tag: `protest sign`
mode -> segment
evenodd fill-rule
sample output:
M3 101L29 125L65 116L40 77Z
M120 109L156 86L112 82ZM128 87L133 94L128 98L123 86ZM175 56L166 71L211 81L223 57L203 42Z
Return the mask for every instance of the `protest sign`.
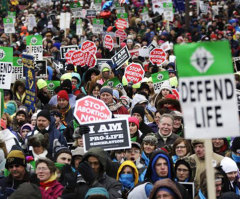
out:
M119 18L121 19L117 19L115 23L115 27L119 30L124 30L128 27L128 23L125 19Z
M126 13L117 13L117 18L119 19L123 19L128 22L128 14Z
M163 11L164 9L163 15L164 19L168 21L173 21L174 16L173 13L173 3L171 2L163 2Z
M144 47L140 49L139 50L139 56L144 57L149 57L149 49L150 48Z
M71 12L72 12L74 17L76 18L80 16L81 16L82 7L80 2L70 2L70 6Z
M95 10L100 11L101 11L101 8L102 0L94 0L94 4Z
M235 89L235 85L230 47L228 41L219 41L217 42L202 42L183 45L176 45L174 49L176 56L179 79L180 101L182 106L184 121L186 125L185 132L185 138L191 139L214 138L219 138L229 136L239 136L239 120L237 108L237 101Z
M115 36L120 38L120 43L122 43L127 37L127 33L123 30L117 30L116 29Z
M12 78L12 83L15 83L16 80L24 78L23 77L23 70L22 61L20 57L13 57L13 63Z
M47 76L47 61L45 60L39 60L34 62L35 68L35 74L37 78L42 78Z
M162 49L166 52L166 51L171 50L171 46L169 42L170 41L167 41L163 43L160 47Z
M83 31L82 23L82 19L76 19L76 35L80 35L78 36L82 35Z
M117 77L115 77L111 79L104 82L105 83L101 86L108 86L112 88L116 88L120 90L124 87L123 86L122 84Z
M60 86L60 81L47 80L46 83L47 81L47 86L48 90L51 95L51 96L55 95L55 91L54 90L58 87Z
M0 89L10 89L11 85L12 76L13 66L13 48L11 47L0 47Z
M43 58L43 53L42 36L40 35L31 35L26 37L26 42L27 46L26 48L27 54L35 55L34 56L36 61L37 60L42 60Z
M118 52L111 58L113 63L117 65L117 69L123 65L127 61L131 58L130 54L128 50L127 46L126 46L123 48Z
M82 66L86 65L83 63L85 62L84 59L84 54L81 50L77 50L73 52L71 57L70 59L73 65L76 66Z
M185 187L186 191L188 192L192 199L194 199L195 195L195 187L193 182L178 182L181 184Z
M95 18L97 14L96 11L97 10L93 10L87 9L86 12L86 16L84 17L89 18Z
M98 19L94 18L92 24L93 22L93 26L92 31L94 34L101 34L103 31L104 24L104 20L102 19Z
M144 22L148 21L150 17L149 16L149 12L147 7L143 7L141 14L142 18L142 22L143 20Z
M67 64L72 64L72 56L74 52L79 51L77 50L69 50L65 55L65 59Z
M66 53L70 50L78 50L79 49L77 45L73 45L69 46L66 46L60 47L60 51L61 59L65 59L65 57Z
M77 120L80 124L84 124L88 122L92 122L94 121L111 119L112 117L112 113L107 106L103 101L98 99L91 96L86 96L76 101L76 103L74 111L74 115Z
M37 25L35 16L33 14L29 14L27 18L28 22L28 31L32 31L34 27L38 26Z
M34 56L25 54L22 55L22 59L24 75L26 78L26 84L25 82L26 90L26 95L25 106L27 107L30 114L35 112L36 95L36 91L35 87L36 83L35 75L34 60Z
M108 49L110 51L112 51L114 46L114 42L112 37L110 36L112 35L105 35L104 40L104 47Z
M161 92L160 91L161 86L163 83L165 81L169 79L169 75L168 71L163 71L161 72L155 73L151 75L153 83L154 88L154 92L157 93Z
M155 42L153 42L148 46L149 52L149 53L154 49L158 46L157 45Z
M112 63L109 65L113 64L111 59L97 59L96 64L97 65L99 70L101 69L101 65L104 63L108 63L106 62Z
M4 33L15 33L15 30L13 18L3 18L4 28Z
M89 52L93 54L94 56L96 54L97 50L97 48L94 42L88 40L84 42L83 41L81 49L85 54L85 52Z
M60 15L60 29L61 29L65 30L70 28L71 16L71 14L69 13L63 13L63 11Z
M96 59L94 55L91 53L87 51L87 52L84 53L84 61L83 66L86 65L90 68L94 67L96 63Z
M83 138L84 144L84 150L85 152L89 150L90 148L95 147L100 147L106 151L111 150L115 150L131 148L131 144L129 127L127 118L124 118L120 119L113 119L106 121L102 121L92 122L87 125L90 129L90 133L84 134Z
M166 60L167 59L167 55L163 49L159 48L154 48L156 49L153 49L150 53L149 57L150 61L153 65L155 64L159 66L163 64Z
M139 50L141 49L131 49L133 50L129 50L130 56L131 54L132 60L134 58L138 58L139 54Z
M125 13L125 8L120 5L118 1L114 1L114 6L117 11L117 13Z
M140 64L136 63L132 63L126 67L125 70L124 76L125 76L128 83L131 82L134 84L136 84L141 81L142 81L143 77L144 79L145 72Z
M162 15L164 11L163 7L162 0L152 0L152 10L154 14L158 14L157 13L160 15Z

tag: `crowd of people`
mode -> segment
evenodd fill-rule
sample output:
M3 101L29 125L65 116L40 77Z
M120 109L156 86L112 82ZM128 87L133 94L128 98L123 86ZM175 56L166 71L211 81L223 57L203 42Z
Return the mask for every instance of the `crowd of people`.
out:
M128 16L128 26L125 31L127 35L112 51L104 47L102 34L93 34L93 24L91 18L83 18L82 36L76 35L76 17L71 17L70 29L64 30L59 27L60 14L66 12L73 14L70 6L72 1L63 0L59 1L39 1L11 0L1 4L0 27L0 46L12 47L14 56L21 57L26 51L26 36L33 35L43 35L43 57L47 58L47 76L36 79L36 95L35 112L31 115L26 106L26 86L25 77L17 80L13 83L10 90L4 90L4 107L0 123L0 199L15 199L19 198L68 199L158 199L162 198L169 199L203 199L208 198L204 140L197 139L191 140L184 139L184 124L182 110L179 100L177 68L173 48L174 44L184 44L194 42L225 40L229 41L233 57L238 57L240 52L240 29L239 25L240 11L238 1L214 1L200 2L207 6L207 11L197 5L195 1L190 2L187 15L184 10L184 2L180 5L180 1L173 1L175 13L172 21L166 21L161 13L155 12L151 1L140 1L136 0L120 2L121 11L115 7L115 1L101 1L101 10L96 11L96 18L104 19L103 33L112 33L116 31L115 23L118 13L124 11ZM98 98L103 101L112 113L113 119L124 114L128 119L129 131L131 142L131 147L127 149L106 151L98 147L92 147L85 153L83 135L89 133L88 125L80 125L74 116L74 110L77 100L88 95ZM216 195L218 199L240 198L240 137L212 138L213 150L211 154L215 177ZM160 66L151 63L149 57L133 54L129 61L119 68L111 62L106 62L91 68L87 65L83 67L66 64L66 60L61 58L60 48L65 46L76 45L80 47L85 40L93 41L97 48L96 59L109 59L125 46L130 50L147 48L152 43L156 48L168 41L170 47L167 51L167 60ZM139 83L133 84L124 78L124 69L130 63L139 63L145 71L145 78ZM11 35L4 33L3 18L7 17L8 11L16 12L16 19L14 24L16 33ZM162 83L159 92L154 89L152 75L161 71L167 71L170 78ZM53 80L60 81L60 85L54 90L54 94L49 92L47 80ZM85 0L80 2L83 10L94 9L94 1ZM104 85L115 76L123 86L117 88ZM240 87L240 77L238 73L238 64L234 62L236 89ZM36 16L36 26L29 30L29 16ZM148 9L147 19L143 21L142 10ZM187 188L186 184L192 185L192 189ZM55 66L62 63L62 69Z

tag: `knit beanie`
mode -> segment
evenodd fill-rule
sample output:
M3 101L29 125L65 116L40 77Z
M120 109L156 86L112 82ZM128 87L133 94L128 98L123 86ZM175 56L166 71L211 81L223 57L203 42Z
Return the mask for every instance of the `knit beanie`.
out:
M8 167L15 164L16 165L20 165L25 167L26 166L26 162L24 153L20 150L22 149L16 145L14 145L8 155L6 160L6 164L5 165L6 169L10 168Z
M72 85L71 80L67 79L65 80L64 80L60 86L61 88L61 90L66 90L68 94L71 94L72 92ZM72 77L71 73L69 73L69 74L71 75L71 79Z
M67 91L66 90L62 90L58 92L57 96L57 100L62 99L62 98L68 101L69 101L69 97Z
M21 128L20 132L22 132L22 130L26 129L30 131L33 131L33 126L29 123L25 123L27 124L24 124Z
M37 86L39 90L47 86L47 82L45 80L41 79L40 78L37 82Z
M69 79L71 81L72 78L72 74L70 73L66 73L62 75L60 79L61 81L65 81L63 80Z
M228 157L224 157L221 162L220 164L222 168L225 173L234 172L238 171L238 167L235 161L232 159Z
M231 150L235 153L240 153L240 137L235 137L232 143Z
M128 120L129 123L132 123L136 124L138 129L139 129L139 120L135 117L129 117Z
M72 156L72 154L69 148L68 148L64 146L59 146L55 148L54 156L55 160L56 161L59 155L63 153L66 153Z
M145 110L144 112L144 107L142 106L137 106L139 105L135 106L132 110L131 115L133 115L135 113L141 114L139 115L143 118L141 119L144 120Z
M85 199L87 199L90 197L88 196L101 195L106 197L106 199L109 199L109 194L108 192L105 188L101 187L93 187L95 188L90 188L85 196Z
M158 141L158 140L155 134L153 133L149 133L144 137L143 142L151 143L155 145L157 145Z
M160 90L160 94L163 89L168 89L172 94L172 90L169 80L168 80L164 81L165 82L161 85Z
M113 97L113 89L109 87L102 87L100 90L100 95L105 92L106 92L112 95Z
M51 122L51 118L50 113L48 110L43 110L38 113L37 118L41 116L44 117Z
M101 72L111 71L111 68L109 64L105 63L104 62L101 66Z
M15 101L11 101L6 104L6 109L4 109L4 112L9 114L11 116L17 111L17 107L18 107Z

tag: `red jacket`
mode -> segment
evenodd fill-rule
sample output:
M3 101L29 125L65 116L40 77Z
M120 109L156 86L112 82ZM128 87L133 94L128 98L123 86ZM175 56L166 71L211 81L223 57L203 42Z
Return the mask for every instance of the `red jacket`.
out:
M51 186L46 189L44 185L43 187L41 182L40 184L40 188L42 196L42 199L57 199L60 195L61 197L64 188L58 181L54 180L51 184Z

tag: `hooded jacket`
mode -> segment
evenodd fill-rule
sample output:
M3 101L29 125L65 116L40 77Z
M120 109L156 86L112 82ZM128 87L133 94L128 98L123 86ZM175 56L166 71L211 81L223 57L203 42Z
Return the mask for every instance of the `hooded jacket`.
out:
M161 188L165 188L169 189L174 193L176 197L173 198L176 199L182 199L183 197L181 195L180 191L174 182L170 179L166 178L167 179L160 180L155 183L150 195L149 199L155 199L155 197L160 187Z
M122 198L121 197L121 187L122 189L121 183L120 183L113 178L109 177L105 172L107 167L107 155L105 151L98 147L94 148L92 148L83 156L83 160L81 161L87 161L90 156L94 156L95 157L99 160L101 167L102 168L97 178L97 183L95 183L95 187L102 187L106 188L109 193L110 199Z

